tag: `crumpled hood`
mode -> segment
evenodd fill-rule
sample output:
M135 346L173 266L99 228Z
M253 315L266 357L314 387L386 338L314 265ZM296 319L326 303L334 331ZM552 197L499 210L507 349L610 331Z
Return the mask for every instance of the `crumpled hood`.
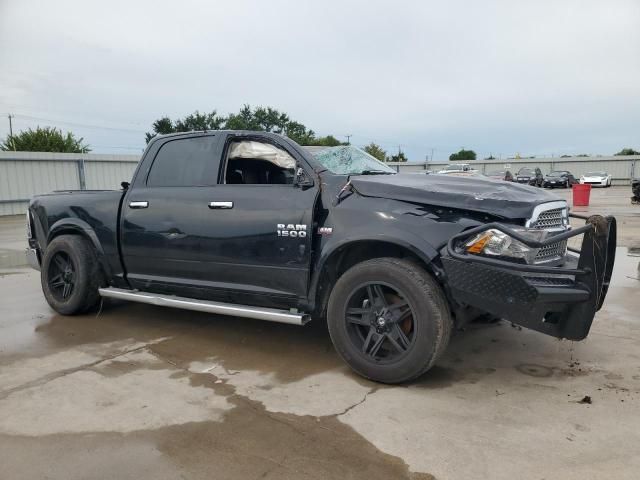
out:
M351 176L351 183L358 193L365 196L393 199L415 203L461 209L491 214L510 219L521 219L530 217L534 207L542 203L559 200L559 198L542 189L516 183L482 177L465 177L446 175L395 174L397 175Z

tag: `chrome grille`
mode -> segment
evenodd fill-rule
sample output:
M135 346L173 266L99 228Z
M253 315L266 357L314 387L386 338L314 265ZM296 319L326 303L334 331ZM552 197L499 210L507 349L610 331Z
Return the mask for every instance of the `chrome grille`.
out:
M566 250L567 246L567 239L562 241L545 246L539 249L538 253L536 254L534 262L537 263L549 261L556 260L560 258L565 255Z
M532 216L526 223L527 228L543 230L548 230L551 235L564 231L568 228L568 210L566 202L562 201L558 201L540 205L535 208ZM540 248L534 259L534 263L542 263L560 260L566 254L567 244L567 240L563 240Z
M553 209L547 210L540 213L536 219L531 222L530 228L541 229L563 227L563 208L555 208Z

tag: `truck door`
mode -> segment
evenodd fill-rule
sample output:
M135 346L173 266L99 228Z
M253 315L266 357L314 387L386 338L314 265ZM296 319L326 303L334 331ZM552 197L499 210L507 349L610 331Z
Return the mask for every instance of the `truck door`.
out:
M121 245L123 262L127 273L127 278L132 287L147 291L167 292L187 296L191 293L189 287L206 277L202 263L202 240L210 231L208 202L212 197L218 177L220 153L218 149L219 134L195 134L190 136L169 137L151 148L139 168L122 206L121 221Z
M224 143L218 187L210 191L206 222L210 227L202 240L201 257L206 264L207 280L223 288L255 294L281 295L291 297L306 297L311 255L311 244L313 232L313 213L318 186L302 186L293 181L297 168L308 168L295 152L287 150L286 144L277 145L268 138L230 135Z

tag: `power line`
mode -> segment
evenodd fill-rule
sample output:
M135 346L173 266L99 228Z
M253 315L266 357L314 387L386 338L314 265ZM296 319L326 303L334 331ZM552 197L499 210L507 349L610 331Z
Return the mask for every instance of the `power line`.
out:
M124 128L99 125L75 122L57 119L53 119L49 118L30 115L18 114L14 114L12 118L19 118L44 121L59 124L84 128L105 130L114 131L122 131L136 133L145 133L145 130L141 129Z

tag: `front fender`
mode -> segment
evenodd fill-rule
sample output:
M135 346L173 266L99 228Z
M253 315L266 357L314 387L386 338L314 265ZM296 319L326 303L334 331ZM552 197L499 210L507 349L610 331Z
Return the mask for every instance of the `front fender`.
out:
M414 255L426 264L430 264L439 254L435 248L423 239L415 235L408 232L402 232L403 236L386 233L362 233L349 234L348 237L336 239L323 246L321 254L312 272L309 293L309 300L314 306L318 288L322 275L330 261L337 255L346 248L365 242L372 243L381 243L393 245L409 252Z

